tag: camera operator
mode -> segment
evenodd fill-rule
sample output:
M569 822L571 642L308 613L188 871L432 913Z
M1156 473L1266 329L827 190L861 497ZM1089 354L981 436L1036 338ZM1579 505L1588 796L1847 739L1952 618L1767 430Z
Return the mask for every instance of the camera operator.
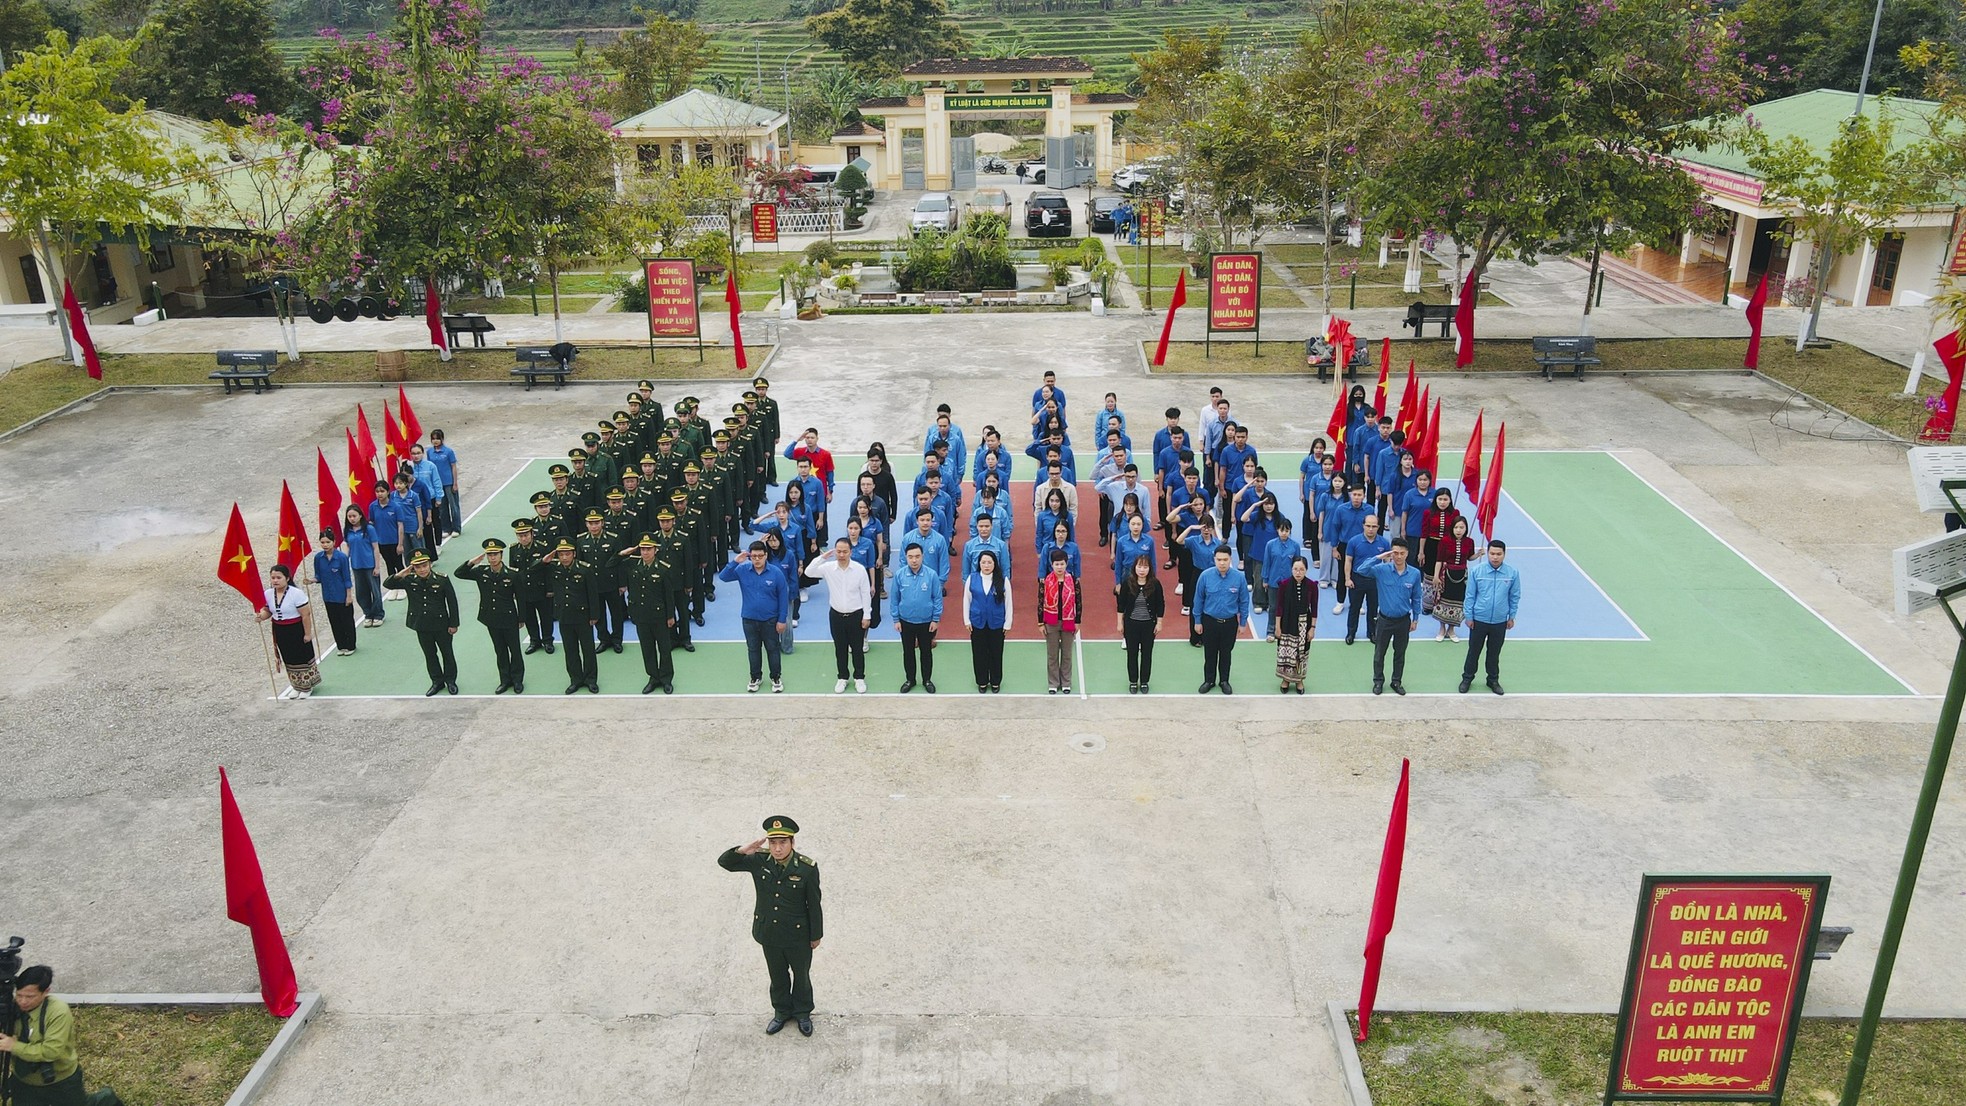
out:
M66 1003L48 994L54 976L51 968L36 964L19 972L15 986L16 1024L4 1027L10 1033L0 1034L0 1052L12 1053L12 1071L7 1087L15 1106L84 1106L84 1085L75 1042L73 1014Z

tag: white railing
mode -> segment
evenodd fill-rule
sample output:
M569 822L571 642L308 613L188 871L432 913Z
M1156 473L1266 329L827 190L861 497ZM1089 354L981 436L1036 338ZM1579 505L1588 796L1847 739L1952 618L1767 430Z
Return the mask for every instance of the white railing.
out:
M728 232L730 227L730 221L728 216L719 214L705 214L686 216L686 224L691 230L699 233L710 232Z
M843 230L843 213L837 209L829 211L780 211L779 223L781 234L819 234Z

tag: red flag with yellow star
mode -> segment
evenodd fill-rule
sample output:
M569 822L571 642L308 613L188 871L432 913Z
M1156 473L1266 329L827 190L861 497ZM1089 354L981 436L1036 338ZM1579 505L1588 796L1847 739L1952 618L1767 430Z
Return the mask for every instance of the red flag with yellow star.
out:
M360 508L365 518L374 499L374 489L375 475L371 458L363 453L352 432L345 428L348 455L346 480L349 488L351 504Z
M386 466L384 478L393 484L398 465L409 457L408 443L385 398L383 402L384 426L384 443Z
M303 520L287 483L283 480L279 516L279 524L276 563L293 570L292 576L300 577L299 566L311 547Z
M340 485L325 457L324 451L317 447L317 508L319 523L317 531L331 531L339 536L342 529L341 511L342 497Z
M217 578L239 592L249 603L255 612L265 608L265 588L239 507L234 503L217 569Z

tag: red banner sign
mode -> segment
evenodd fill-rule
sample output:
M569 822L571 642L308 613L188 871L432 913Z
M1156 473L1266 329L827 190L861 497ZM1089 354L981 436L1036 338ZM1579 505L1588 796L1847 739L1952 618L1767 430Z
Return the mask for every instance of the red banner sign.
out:
M1158 238L1165 235L1166 201L1158 198L1152 198L1142 201L1139 207L1140 232L1143 237Z
M1829 882L1828 876L1645 876L1606 1100L1780 1099Z
M696 337L700 330L694 262L687 259L659 259L644 261L648 295L648 312L650 332L653 337Z
M1208 328L1212 331L1253 331L1257 328L1261 278L1261 255L1257 253L1223 253L1210 255L1210 274Z
M1966 275L1966 232L1966 227L1962 227L1960 218L1956 215L1952 230L1954 247L1947 271L1950 276Z
M750 208L751 234L754 242L758 244L776 244L779 240L778 217L778 208L776 204L768 203L753 203Z

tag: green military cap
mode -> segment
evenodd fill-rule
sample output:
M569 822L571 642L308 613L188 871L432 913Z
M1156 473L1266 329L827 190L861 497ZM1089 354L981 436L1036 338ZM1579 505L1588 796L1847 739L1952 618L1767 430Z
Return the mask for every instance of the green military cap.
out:
M638 547L643 548L654 548L658 543L652 535L648 534L643 534L638 543Z
M412 565L429 563L431 559L425 551L419 549L414 552L409 559L409 564Z
M606 433L612 433L615 428L611 419L603 419L598 422L599 432Z
M686 501L690 494L684 489L679 487L672 490L671 501Z
M666 432L658 436L657 444L672 444L675 440L674 435Z
M623 421L629 419L629 413L625 410L615 410L612 415L613 420L617 422Z
M549 467L549 477L556 479L570 477L570 470L564 464L555 464ZM533 502L540 502L542 498L551 500L547 493L541 492L534 497Z
M764 820L763 825L767 837L790 837L799 832L799 825L792 819L785 816L772 816Z
M739 402L733 404L730 409L733 415L746 413L749 409L745 403Z
M654 455L649 453L645 453L640 460L638 464L647 465L657 464L658 462Z
M640 474L634 467L624 467L620 477L624 481L633 480L639 482Z
M712 439L715 442L721 443L730 441L731 435L728 430L719 430L713 434Z
M714 449L706 448L700 452L700 459L707 462L714 462L718 456L718 452Z
M511 523L511 527L516 534L521 534L530 533L534 530L531 520L522 518L516 519Z
M639 391L627 393L624 401L632 405L641 404L645 402L644 398Z
M502 552L506 547L506 543L496 538L489 538L484 541L481 547L484 553Z
M553 551L555 553L575 551L575 547L568 539L562 538L558 542Z
M653 381L649 379L643 379L638 382L637 389L646 389L653 390L654 386Z
M605 497L608 501L620 501L625 499L625 494L623 490L619 488L609 489Z
M587 453L576 446L568 451L568 460L583 461L587 460ZM590 432L586 437L596 443L598 443L598 435Z
M598 509L590 508L584 517L584 521L592 522L597 521L604 521L605 515Z
M693 408L701 401L694 395L684 396L680 404L686 406Z
M753 378L752 385L756 388L765 388L769 387L769 381L761 376Z
M674 513L666 508L656 514L657 521L674 521L676 517ZM679 498L687 498L686 494Z
M590 431L583 434L581 440L587 445L592 446L599 443L601 439L599 434L593 431ZM611 432L613 428L611 423L603 423L602 426L606 429Z
M673 416L666 418L663 424L665 429L680 429L680 421L677 417Z
M690 462L685 466L684 473L701 473L702 470L696 462Z
M758 398L758 393L754 390L748 390L742 393L742 398L747 401L756 400Z

